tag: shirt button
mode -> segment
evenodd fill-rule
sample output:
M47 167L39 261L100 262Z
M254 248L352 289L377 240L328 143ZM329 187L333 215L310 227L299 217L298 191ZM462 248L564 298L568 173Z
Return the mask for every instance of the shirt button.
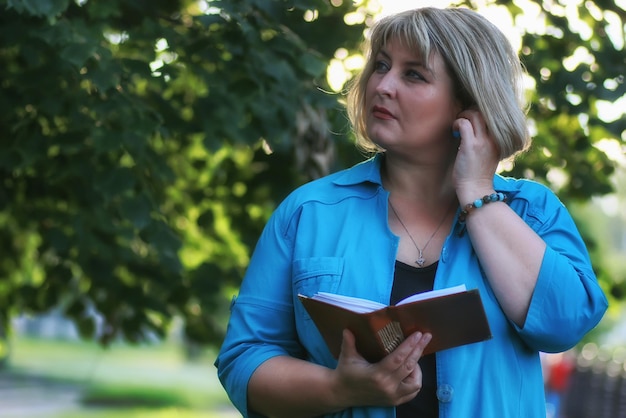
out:
M438 386L437 391L437 397L440 402L445 403L451 402L451 401L453 397L454 390L452 386L447 384L442 384Z

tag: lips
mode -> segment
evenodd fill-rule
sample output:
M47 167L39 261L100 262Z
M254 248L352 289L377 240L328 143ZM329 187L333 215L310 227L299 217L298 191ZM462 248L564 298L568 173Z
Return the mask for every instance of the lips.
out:
M382 119L395 119L394 115L387 109L385 107L379 106L373 106L372 111L372 115L377 118Z

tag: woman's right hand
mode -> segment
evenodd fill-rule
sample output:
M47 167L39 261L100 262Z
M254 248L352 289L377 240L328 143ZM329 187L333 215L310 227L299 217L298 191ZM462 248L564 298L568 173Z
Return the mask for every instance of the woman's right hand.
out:
M382 406L395 406L408 402L418 394L422 386L422 373L417 361L421 358L424 349L431 339L431 335L418 332L411 335L404 341L391 353L377 363L370 363L357 352L354 335L349 330L344 330L342 347L335 373L336 394L341 398L341 402L347 406L377 405Z
M291 418L296 417L314 417L340 411L351 407L374 406L395 406L407 402L417 395L422 386L422 375L418 361L431 338L430 334L416 333L410 336L391 353L377 363L369 363L357 351L353 334L345 329L342 346L336 369L332 369L289 356L275 356L260 364L251 377L248 386L248 409L266 416Z

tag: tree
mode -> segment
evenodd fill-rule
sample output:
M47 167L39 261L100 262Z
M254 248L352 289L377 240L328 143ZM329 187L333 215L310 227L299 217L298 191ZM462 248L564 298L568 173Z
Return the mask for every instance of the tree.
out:
M532 98L531 114L537 130L535 152L527 154L514 174L521 175L531 170L538 178L548 180L565 200L576 199L587 199L591 196L606 194L612 190L607 180L614 170L614 166L607 155L595 146L605 139L619 140L626 134L626 119L622 110L622 116L610 121L602 119L600 102L611 103L626 97L626 86L624 78L626 71L626 58L624 54L624 33L623 24L626 19L626 11L610 1L591 2L564 2L568 6L547 3L536 18L543 20L543 28L538 31L527 31L522 38L522 53L527 70L535 79L535 89ZM550 171L562 173L561 181L550 181ZM508 2L498 2L507 5L517 14L523 12Z
M356 48L363 29L362 25L346 26L342 18L354 8L348 2L335 6L320 0L296 1L112 1L108 2L55 0L35 2L0 1L0 54L2 65L0 172L0 315L5 325L11 315L21 311L39 313L58 305L75 321L84 337L98 335L103 344L120 334L129 341L140 341L148 331L163 335L172 316L182 315L189 337L203 342L220 338L215 314L228 305L222 290L236 287L254 241L277 199L304 179L289 161L300 112L322 113L337 106L335 97L322 93L326 64L338 47ZM105 327L95 330L94 311L103 316Z
M364 29L373 16L364 6L338 0L173 0L137 1L0 0L0 137L0 318L5 325L15 312L42 312L59 305L76 323L85 337L98 336L105 345L118 335L129 341L139 341L150 331L164 336L173 317L182 316L188 338L203 342L219 342L229 297L237 288L258 235L274 207L294 186L331 170L350 165L358 159L340 103L342 94L332 91L326 80L327 65L332 58L356 54ZM578 6L578 15L593 29L591 35L575 34L555 2L526 2L547 7L539 16L547 22L547 34L526 32L522 51L530 74L536 76L531 113L537 129L535 146L508 172L527 175L553 185L565 201L608 193L612 163L596 146L603 138L618 141L624 130L624 120L602 121L595 106L596 99L614 100L625 95L623 45L607 41L606 22L625 18L623 9L610 2L590 2ZM593 57L570 67L559 65L582 47ZM95 328L94 311L106 321L102 330ZM508 2L496 2L516 14L522 10Z

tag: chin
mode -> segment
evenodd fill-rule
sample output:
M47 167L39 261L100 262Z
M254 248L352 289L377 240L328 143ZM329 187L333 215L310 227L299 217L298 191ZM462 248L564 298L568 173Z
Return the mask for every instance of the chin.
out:
M374 128L366 130L367 137L374 143L382 147L390 142L387 138L389 138L391 134L386 130L378 129Z
M378 132L374 131L368 131L367 133L368 137L373 143L382 148L387 148L385 147L396 142L393 138L396 138L388 133L386 135L382 135Z

